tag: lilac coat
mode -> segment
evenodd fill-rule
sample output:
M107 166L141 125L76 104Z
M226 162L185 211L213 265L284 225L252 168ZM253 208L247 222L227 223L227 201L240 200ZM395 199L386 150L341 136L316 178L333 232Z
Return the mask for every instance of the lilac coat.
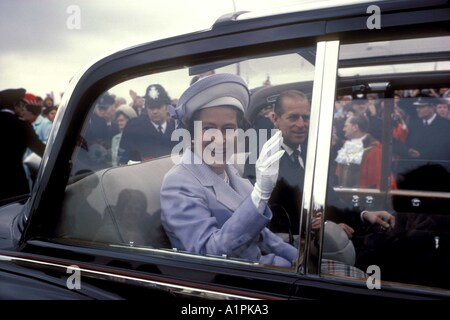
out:
M226 165L226 171L229 177L231 186L205 164L193 164L194 154L187 149L180 163L173 167L166 175L163 182L161 191L162 223L173 247L182 250L204 255L211 255L232 257L244 259L259 263L290 267L297 256L297 249L283 241L265 227L272 217L272 213L267 206L263 214L258 212L250 197L253 187L248 180L240 177L236 169L230 165Z

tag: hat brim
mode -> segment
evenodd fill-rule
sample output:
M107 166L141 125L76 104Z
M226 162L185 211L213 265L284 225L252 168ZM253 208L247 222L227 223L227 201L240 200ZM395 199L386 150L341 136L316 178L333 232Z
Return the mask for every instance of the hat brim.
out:
M211 107L222 106L231 106L236 108L244 113L249 103L250 97L248 89L242 79L234 75L222 74L218 74L200 80L185 91L179 101L178 112L181 111L183 115L182 119L184 123L188 122L196 111Z
M209 107L222 106L230 106L235 107L243 112L244 112L244 106L243 106L241 101L233 97L221 97L210 102L199 108L200 109L204 109Z

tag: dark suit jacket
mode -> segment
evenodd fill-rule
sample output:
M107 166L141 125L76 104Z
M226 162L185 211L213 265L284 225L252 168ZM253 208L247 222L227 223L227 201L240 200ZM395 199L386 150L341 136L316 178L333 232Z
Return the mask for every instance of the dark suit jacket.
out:
M450 160L450 121L439 116L437 116L430 125L426 126L423 125L423 121L419 119L413 122L409 126L409 133L406 142L407 147L415 149L420 152L421 156L417 159L424 160Z
M399 164L398 172L403 174L410 170L429 163L437 163L450 170L450 121L439 116L438 115L430 125L426 126L423 125L423 121L420 119L413 121L408 125L409 131L408 136L404 147L401 151L401 160ZM420 157L416 158L413 158L408 155L408 150L411 148L420 152Z
M290 157L285 153L280 160L279 175L277 183L269 200L269 206L273 213L272 219L268 226L270 230L276 233L292 233L294 236L299 234L300 219L304 178L304 169L296 170ZM327 185L327 193L326 220L331 220L337 223L345 223L351 226L357 231L361 231L363 224L360 218L360 212L365 208L348 208L348 205L342 202L337 193L335 192L330 179ZM255 165L247 162L244 168L243 177L249 179L252 184L256 182ZM301 156L306 165L307 144L301 146L302 151ZM303 215L303 219L307 218ZM307 221L303 220L303 224Z
M111 148L112 139L115 135L119 133L119 129L117 123L113 120L109 126L105 119L101 117L94 113L93 113L90 120L89 126L86 132L85 137L89 146L95 144L99 144L107 149Z
M19 195L28 193L30 190L22 162L25 151L29 148L41 157L45 149L45 145L41 142L30 124L20 119L14 114L7 112L0 111L0 148L2 155L0 158L0 200Z
M290 156L285 152L280 160L279 169L279 174L278 179L268 203L273 213L273 216L268 227L272 231L276 233L286 233L299 234L300 218L303 188L304 172L304 168L296 168ZM254 184L256 180L255 165L247 162L245 166L243 177L249 179ZM303 145L301 156L305 164L306 157L306 149Z
M124 130L119 148L119 163L126 164L129 160L138 161L144 161L170 154L173 148L179 141L171 141L171 137L172 133L175 129L175 125L174 121L168 121L164 135L157 131L146 114L145 114L128 122Z

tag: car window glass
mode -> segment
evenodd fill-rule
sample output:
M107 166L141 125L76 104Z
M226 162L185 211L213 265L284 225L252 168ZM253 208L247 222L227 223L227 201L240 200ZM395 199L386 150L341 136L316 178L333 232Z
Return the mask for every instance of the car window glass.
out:
M450 218L449 211L450 143L449 88L448 73L450 69L448 37L439 37L374 43L348 44L341 46L336 97L334 113L332 143L328 173L329 179L325 218L325 232L322 257L336 257L371 275L374 269L380 274L382 283L391 283L450 288L450 279L446 271L450 265ZM322 267L322 274L327 274L326 263ZM347 271L342 271L343 276L353 276ZM427 43L427 46L416 46L417 43Z
M251 238L246 233L239 239L223 238L235 244L233 249L228 251L212 250L198 241L187 249L184 242L173 241L177 231L170 230L175 235L169 233L164 222L161 190L167 173L178 164L195 137L185 128L176 110L178 100L184 91L192 84L214 74L228 73L240 76L248 86L251 95L249 108L238 122L237 138L233 156L230 160L232 173L245 178L229 177L235 195L225 194L223 199L208 199L207 210L220 210L218 215L213 214L207 219L213 228L220 229L230 213L230 209L237 201L239 205L248 199L255 178L254 165L262 146L273 134L272 129L278 126L288 129L294 123L300 123L300 129L290 133L298 141L297 148L303 152L280 163L280 171L298 163L301 171L305 170L306 148L301 146L307 138L314 73L314 59L302 57L302 49L276 54L242 58L232 62L217 62L215 69L209 69L207 64L144 76L123 82L102 93L91 107L90 113L83 126L79 142L73 153L71 177L66 189L62 218L57 237L107 247L112 250L116 248L143 249L138 252L157 252L238 263L265 265L294 266L301 237L299 233L302 178L298 176L287 198L286 190L277 192L284 197L270 199L269 204L274 216L271 223L260 229L261 235ZM274 104L282 92L288 92L288 99L301 100L301 108L280 116L279 124L274 125ZM174 201L173 211L187 199L194 197L180 179L177 193L178 201ZM281 243L295 253L289 258L279 259L274 248ZM189 224L195 220L195 216L180 222L180 226L190 231L190 238L194 238L198 229L189 229ZM208 197L215 195L208 186ZM187 211L180 211L179 215L188 215ZM224 129L237 129L231 126Z

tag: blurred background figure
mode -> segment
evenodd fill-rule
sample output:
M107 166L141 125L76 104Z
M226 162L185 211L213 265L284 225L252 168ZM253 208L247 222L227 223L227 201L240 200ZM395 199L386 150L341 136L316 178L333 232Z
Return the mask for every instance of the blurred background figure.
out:
M98 100L90 120L89 127L86 133L86 139L89 146L97 145L103 147L110 155L112 137L119 133L119 128L114 120L115 114L115 99L107 93L104 93Z
M50 108L54 106L55 104L54 105L54 100L53 95L47 94L46 98L43 100L43 104L44 110L48 108Z
M38 101L37 97L30 93L26 93L24 98L25 104L24 103L23 119L31 124L40 141L46 145L50 134L52 126L52 122L46 118L41 115L42 109L42 105ZM32 150L28 148L25 154L24 160L25 168L26 173L29 181L30 188L32 187L36 178L37 174L40 164L41 160Z
M120 142L121 140L123 131L126 126L128 121L137 117L137 115L135 111L132 107L125 104L121 104L116 110L115 115L115 119L117 123L120 132L113 137L112 140L111 153L112 151L112 165L117 167L118 163L118 158Z
M338 185L344 187L375 188L379 188L380 184L381 168L381 158L382 154L381 143L369 133L369 121L366 116L360 114L349 117L346 121L343 130L347 140L337 154L336 160L337 164L337 169Z
M437 114L445 119L450 120L450 116L449 107L450 100L449 98L447 99L440 99L437 104L436 109Z
M132 100L131 105L132 107L135 111L138 116L140 116L141 115L144 108L144 100L142 97L138 96L136 92L130 89L129 92L130 96Z
M42 106L37 103L37 98L33 94L27 93L24 99L26 103L24 105L24 110L22 115L24 120L30 123L33 127L40 140L44 143L47 143L48 138L51 130L52 124L50 120L46 118L41 115L42 110Z
M438 163L444 166L445 168L450 169L450 121L440 116L436 113L436 108L440 101L434 97L422 96L417 98L413 105L417 114L417 119L413 119L409 125L409 132L402 155L403 163L399 168L399 172L404 172L429 163Z
M57 109L56 105L55 106L49 107L43 110L42 115L43 113L43 116L52 122L53 122L56 115Z
M44 154L45 146L39 139L32 127L31 124L19 118L19 114L22 114L23 109L25 89L9 89L0 92L0 148L2 151L2 157L0 157L0 200L29 193L30 190L22 161L27 147L40 156Z

